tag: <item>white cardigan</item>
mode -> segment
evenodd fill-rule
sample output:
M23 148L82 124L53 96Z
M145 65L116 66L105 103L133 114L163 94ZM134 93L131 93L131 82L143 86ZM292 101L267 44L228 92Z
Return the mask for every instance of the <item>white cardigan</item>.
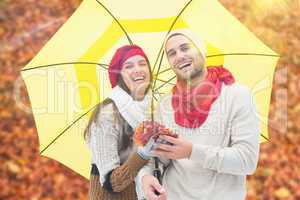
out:
M244 86L236 83L230 85L223 85L221 93L217 100L213 103L209 114L205 122L198 128L191 129L182 127L176 124L173 116L174 112L171 103L171 94L166 96L160 101L155 119L174 131L180 136L192 142L193 147L190 159L171 160L165 172L163 179L163 186L167 192L168 200L243 200L246 196L246 175L253 174L257 166L259 151L259 139L260 131L258 114L256 110L250 90ZM151 165L147 165L141 170L138 175L137 181L140 182L143 175L152 173Z

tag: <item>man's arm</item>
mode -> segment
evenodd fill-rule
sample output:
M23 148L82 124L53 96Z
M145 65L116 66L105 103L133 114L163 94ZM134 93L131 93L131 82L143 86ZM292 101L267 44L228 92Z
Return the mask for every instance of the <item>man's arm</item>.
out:
M207 145L200 145L194 144L192 150L190 159L201 164L203 168L215 170L220 173L226 173L240 175L244 175L253 174L256 168L258 160L259 154L259 137L260 131L259 124L259 120L256 115L257 113L254 103L252 101L251 94L249 90L244 89L241 93L235 100L236 102L235 106L239 107L238 108L235 114L231 123L231 141L229 147L219 147Z
M162 144L157 146L155 153L156 155L173 159L177 159L188 158L193 161L198 163L203 168L214 170L220 173L225 173L239 175L244 175L251 174L255 171L258 159L259 151L259 121L256 115L256 109L252 102L250 92L249 90L243 89L239 95L235 98L236 103L234 103L237 108L231 123L231 131L230 129L231 141L229 147L221 147L209 145L205 145L193 144L185 139L180 137L179 138L175 138L164 136L160 139L166 140L174 145L166 145Z

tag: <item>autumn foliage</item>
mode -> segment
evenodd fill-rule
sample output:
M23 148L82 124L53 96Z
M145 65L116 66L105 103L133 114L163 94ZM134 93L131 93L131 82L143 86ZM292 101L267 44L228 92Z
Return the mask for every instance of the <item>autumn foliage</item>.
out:
M76 174L56 161L39 155L39 145L37 132L35 126L25 85L20 76L20 70L30 61L76 9L81 1L77 0L48 0L44 1L24 0L0 0L0 7L0 200L61 200L87 199L88 185L88 180ZM295 200L300 199L300 84L299 76L300 72L300 6L298 0L282 0L273 2L285 2L277 6L271 5L263 7L255 4L256 0L221 0L220 2L243 24L267 45L282 56L279 61L273 81L272 90L272 96L269 115L269 132L270 141L265 143L261 144L260 157L257 169L254 175L248 176L247 186L248 192L247 200ZM266 2L271 0L260 0Z
M162 125L154 121L147 120L147 121L142 122L135 130L133 139L135 144L139 145L137 146L142 146L146 145L149 140L152 136L155 142L160 135L166 135L174 137L178 137L176 133Z

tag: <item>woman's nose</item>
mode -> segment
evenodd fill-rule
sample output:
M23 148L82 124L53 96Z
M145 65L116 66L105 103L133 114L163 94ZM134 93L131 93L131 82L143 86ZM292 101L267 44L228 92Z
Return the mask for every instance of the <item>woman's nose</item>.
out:
M140 68L139 64L135 64L134 67L134 72L137 73L141 71L141 66Z

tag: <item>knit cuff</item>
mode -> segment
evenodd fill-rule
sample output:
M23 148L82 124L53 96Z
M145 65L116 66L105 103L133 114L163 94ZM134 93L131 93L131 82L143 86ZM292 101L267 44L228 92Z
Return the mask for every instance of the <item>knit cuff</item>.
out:
M146 155L146 153L145 155L141 149L138 149L137 152L138 155L145 160L150 160L151 158L152 157Z
M137 176L136 175L141 168L148 163L148 160L143 159L137 152L136 152L132 154L124 164L127 164L129 169L130 169L131 172L134 172L135 175L133 176Z
M105 181L103 185L103 189L104 188L109 192L114 193L113 190L112 185L110 180L112 172L114 171L112 169L105 177Z
M113 170L112 174L110 179L113 191L116 192L120 192L122 191L131 184L133 184L135 178L138 172L148 161L143 159L142 159L136 152L131 155L123 165Z

